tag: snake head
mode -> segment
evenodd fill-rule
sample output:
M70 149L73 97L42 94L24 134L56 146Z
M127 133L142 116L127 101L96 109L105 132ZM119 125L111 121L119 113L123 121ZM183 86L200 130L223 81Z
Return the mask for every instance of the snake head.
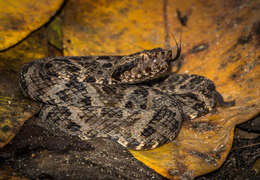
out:
M181 46L177 45L177 49L176 53L171 49L167 49L157 48L149 50L145 50L141 52L125 56L120 60L119 64L115 66L114 71L113 69L112 77L115 81L125 83L139 83L148 81L163 77L168 75L171 71L171 67L174 62L180 57L181 51Z

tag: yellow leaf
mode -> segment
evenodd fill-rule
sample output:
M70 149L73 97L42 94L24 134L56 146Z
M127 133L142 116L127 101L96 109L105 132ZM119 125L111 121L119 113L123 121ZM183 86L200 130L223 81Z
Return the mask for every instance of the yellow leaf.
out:
M33 60L46 57L48 54L47 40L47 36L42 36L46 34L46 29L42 27L39 31L35 32L26 39L16 46L6 51L0 52L0 71L5 72L19 72L22 65ZM9 91L8 89L1 89L0 91L2 90ZM18 82L14 79L15 83L17 83Z
M113 1L99 0L95 1L87 0L71 0L67 5L64 14L64 25L63 29L64 35L64 55L124 55L142 50L160 46L162 46L164 41L164 23L162 13L163 12L162 5L163 0L152 0L140 1L136 0L132 1L125 1L117 0Z
M29 34L47 22L56 12L59 8L63 2L63 0L46 0L42 1L36 0L0 0L0 51L8 48L14 45L23 39Z
M23 125L24 121L28 119L39 110L39 106L38 106L34 103L32 101L24 100L20 100L9 97L6 97L0 96L0 148L2 147L10 141L16 134L22 125Z

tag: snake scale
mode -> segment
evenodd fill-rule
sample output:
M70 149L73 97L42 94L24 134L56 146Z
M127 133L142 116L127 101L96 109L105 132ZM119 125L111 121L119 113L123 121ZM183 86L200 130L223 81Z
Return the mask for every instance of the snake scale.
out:
M23 95L31 98L43 104L39 116L44 121L52 122L59 129L71 135L75 135L84 140L99 137L109 138L119 143L125 147L136 150L146 150L155 148L176 138L180 129L182 122L202 116L210 112L215 109L217 103L224 106L234 105L234 101L224 102L221 95L217 92L214 83L210 80L202 76L195 75L171 73L171 65L179 58L181 51L181 47L177 45L177 53L167 49L157 48L150 50L146 50L133 54L125 56L74 56L47 58L34 61L24 65L19 75L19 85Z

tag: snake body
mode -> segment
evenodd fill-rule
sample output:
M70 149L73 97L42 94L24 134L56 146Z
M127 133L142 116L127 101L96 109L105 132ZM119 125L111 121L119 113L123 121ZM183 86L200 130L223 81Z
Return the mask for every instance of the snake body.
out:
M220 96L217 92L214 83L210 80L204 77L196 75L170 73L171 64L180 56L180 48L175 56L171 50L156 48L157 49L147 50L126 56L76 56L47 58L34 61L24 65L19 75L19 82L20 88L24 95L43 104L39 116L43 121L55 124L55 127L69 134L79 136L82 140L100 137L109 138L128 148L139 150L143 150L152 149L175 139L180 129L182 122L202 116L214 110Z

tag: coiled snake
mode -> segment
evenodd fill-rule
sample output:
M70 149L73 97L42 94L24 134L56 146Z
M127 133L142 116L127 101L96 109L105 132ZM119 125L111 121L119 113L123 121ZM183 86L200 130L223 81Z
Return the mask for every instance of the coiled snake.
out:
M228 102L224 102L220 94L216 90L213 82L202 76L194 75L170 73L172 63L178 59L180 55L181 49L178 45L177 53L174 55L173 51L159 48L147 50L126 56L78 56L47 58L38 60L24 65L19 76L19 85L24 95L29 97L36 101L43 103L39 116L42 120L53 123L58 128L63 131L72 135L76 135L83 139L87 139L99 137L104 137L109 138L117 142L126 147L137 150L142 150L151 149L175 139L180 129L182 122L202 116L214 110L218 101L221 105L233 105L234 101Z

